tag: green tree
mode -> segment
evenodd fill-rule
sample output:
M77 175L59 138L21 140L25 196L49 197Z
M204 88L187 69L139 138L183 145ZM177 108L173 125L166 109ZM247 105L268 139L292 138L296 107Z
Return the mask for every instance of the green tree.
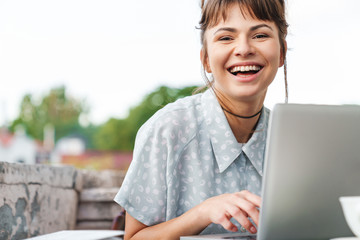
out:
M186 96L192 95L194 91L199 86L191 86L183 88L172 88L165 86L161 86L153 92L144 97L141 103L137 106L130 109L128 117L124 119L111 119L103 125L99 127L98 131L94 135L93 141L96 149L107 150L118 150L129 151L133 150L136 134L140 127L157 111L169 103Z
M118 119L110 118L106 123L99 127L93 136L92 142L94 143L94 148L100 150L118 150L127 151L131 149L131 143L127 140L130 138L128 129L128 121L122 119Z
M15 127L20 124L24 126L28 134L36 139L43 140L43 133L45 125L51 124L55 130L55 138L56 140L71 133L80 131L81 127L79 124L79 118L80 114L85 114L88 110L84 102L74 98L66 93L66 88L62 86L49 90L51 91L38 102L34 98L31 94L25 95L21 103L19 117L11 124L11 130L14 130Z

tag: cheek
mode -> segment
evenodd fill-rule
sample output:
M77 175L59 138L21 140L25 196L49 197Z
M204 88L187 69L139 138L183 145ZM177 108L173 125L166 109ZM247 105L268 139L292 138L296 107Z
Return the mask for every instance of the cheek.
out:
M211 62L218 62L223 61L224 58L226 54L227 50L225 47L222 47L217 44L209 44L208 47L208 55L210 59Z
M256 45L256 50L258 54L262 55L265 61L272 65L275 64L279 64L281 59L281 48L280 43L277 39L273 38L275 39L270 39L267 41L260 44Z
M281 55L277 53L270 53L265 56L268 63L269 68L267 69L271 72L277 72L277 71L281 64Z
M281 62L281 48L279 44L274 44L270 46L269 47L265 52L265 56L266 55L269 62L272 62L270 63L278 68L280 66Z

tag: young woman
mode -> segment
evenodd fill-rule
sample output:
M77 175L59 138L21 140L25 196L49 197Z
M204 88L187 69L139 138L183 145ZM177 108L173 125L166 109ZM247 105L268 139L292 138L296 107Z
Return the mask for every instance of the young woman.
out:
M209 89L203 93L182 99L168 105L154 115L138 132L134 152L134 157L123 184L115 199L127 211L126 218L125 239L177 239L181 236L187 235L243 231L255 233L259 218L261 183L263 172L263 163L269 112L263 105L266 93L278 70L285 63L287 26L283 0L209 0L202 4L202 17L200 22L201 36L203 47L200 54L205 71L212 77L208 84Z

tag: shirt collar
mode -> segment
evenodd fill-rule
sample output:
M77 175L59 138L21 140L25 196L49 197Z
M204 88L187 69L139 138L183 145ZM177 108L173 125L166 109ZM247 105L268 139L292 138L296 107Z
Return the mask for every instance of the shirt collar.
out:
M256 129L252 136L249 140L243 147L242 149L248 158L259 174L261 176L263 176L263 171L265 152L267 133L268 125L268 121L270 112L268 109L264 108L259 119Z
M201 102L204 116L204 121L209 134L209 136L214 153L220 172L225 171L243 151L244 152L261 176L263 172L263 162L265 147L267 127L268 110L264 108L262 112L255 131L249 141L241 149L241 144L238 143L222 110L213 91L210 89L203 93Z

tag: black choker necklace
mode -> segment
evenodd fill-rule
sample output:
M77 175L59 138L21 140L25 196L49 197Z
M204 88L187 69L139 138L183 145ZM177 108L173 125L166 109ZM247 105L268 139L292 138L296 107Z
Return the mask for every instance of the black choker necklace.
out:
M262 107L258 112L253 115L249 116L244 116L238 115L233 113L221 106L222 109L228 113L234 116L245 119L249 119L254 117L258 115L262 112L263 108L263 105Z

